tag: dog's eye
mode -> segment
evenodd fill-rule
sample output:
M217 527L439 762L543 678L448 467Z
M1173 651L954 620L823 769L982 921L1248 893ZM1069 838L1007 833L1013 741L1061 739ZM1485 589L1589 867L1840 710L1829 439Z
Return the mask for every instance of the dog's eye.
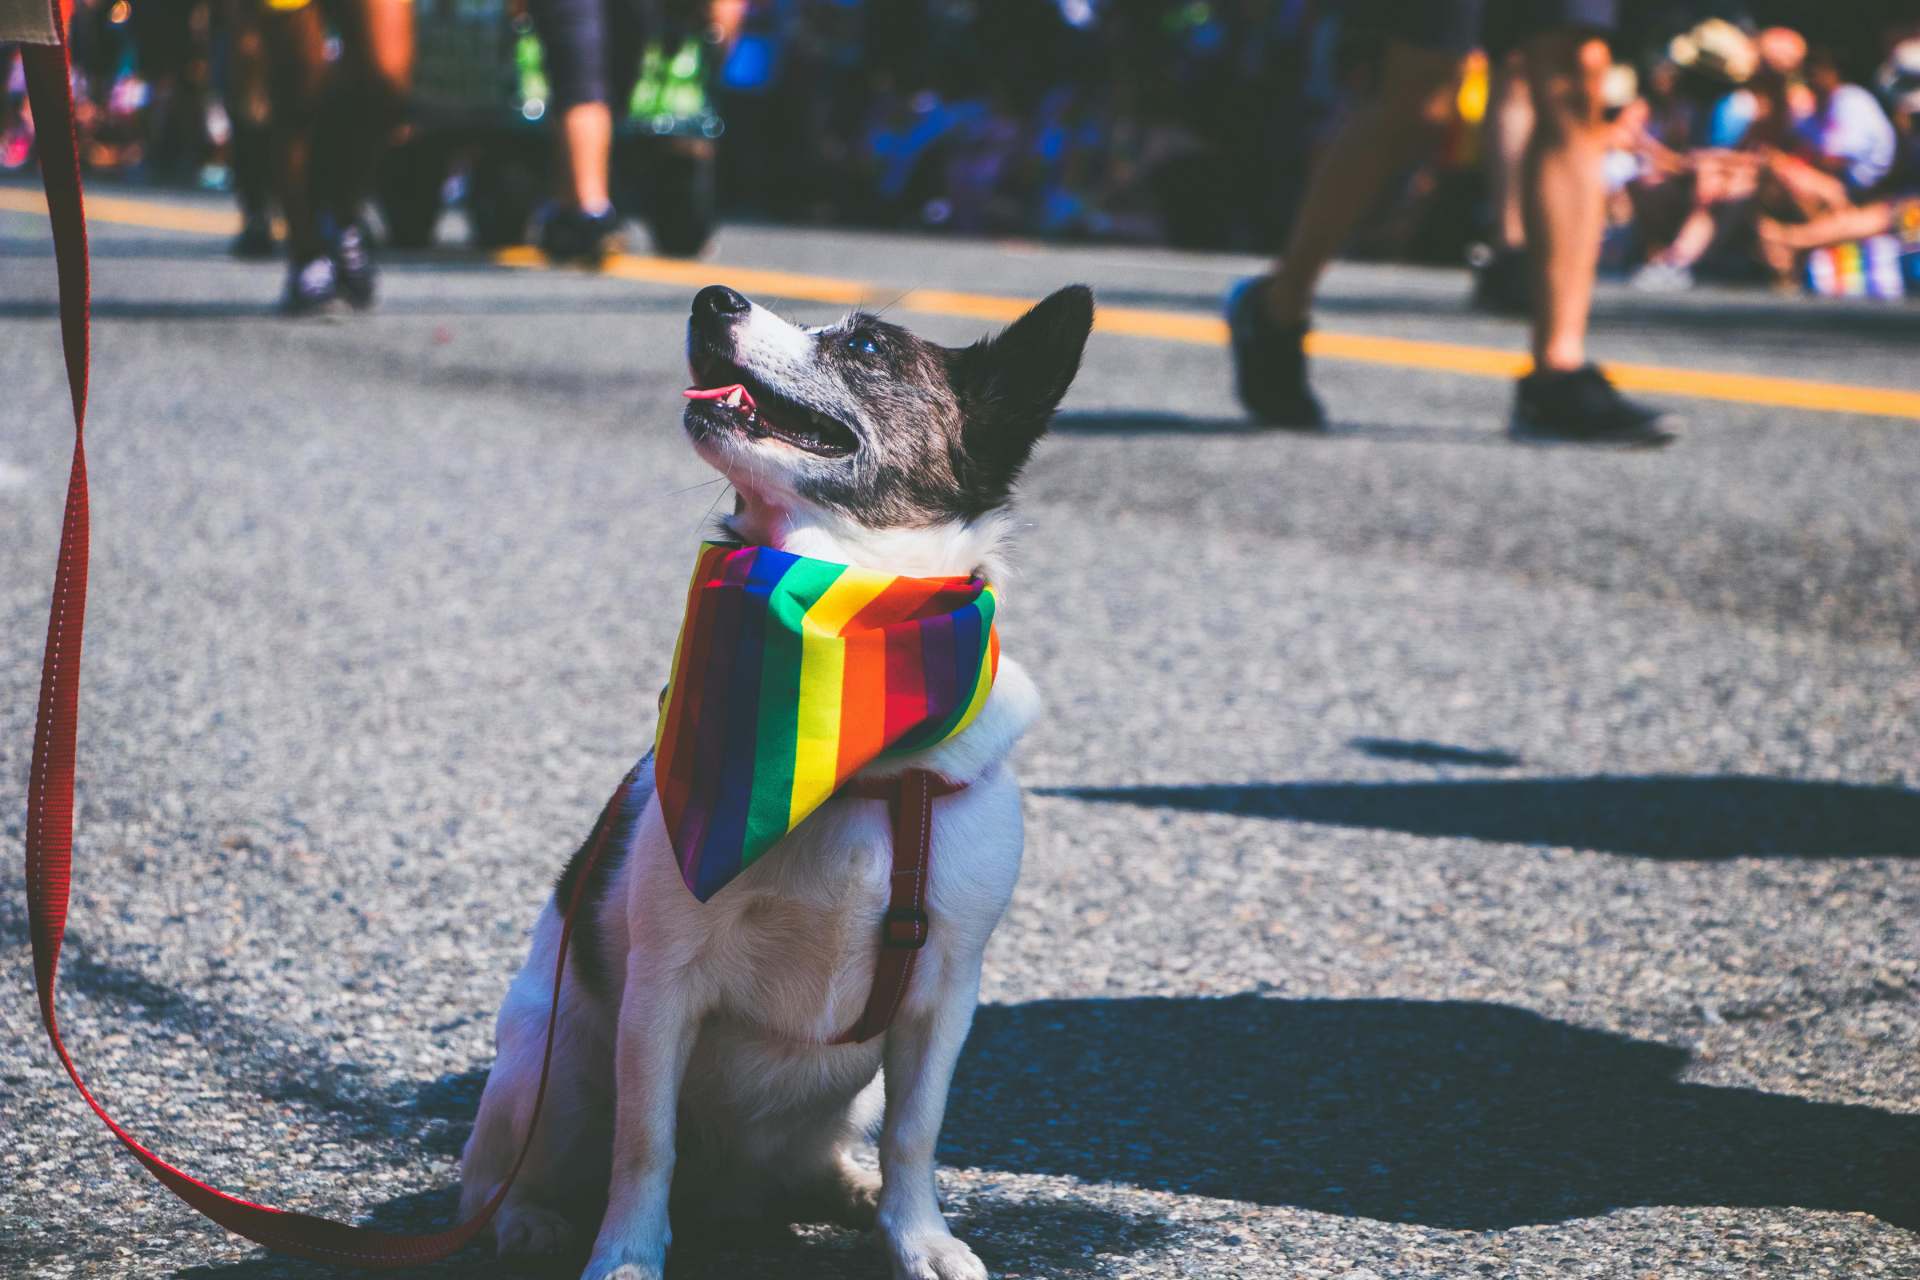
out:
M880 351L879 345L872 336L855 331L847 336L844 344L847 349L861 355L878 355Z

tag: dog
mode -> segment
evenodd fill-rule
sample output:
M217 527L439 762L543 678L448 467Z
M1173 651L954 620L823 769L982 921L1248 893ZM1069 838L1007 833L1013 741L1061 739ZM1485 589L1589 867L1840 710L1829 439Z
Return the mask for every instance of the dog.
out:
M683 883L652 786L650 757L630 777L649 794L639 818L589 873L566 963L548 1093L528 1157L491 1224L501 1255L571 1254L599 1223L581 1280L659 1280L667 1260L671 1222L825 1221L878 1230L896 1280L985 1280L984 1264L950 1232L935 1195L934 1154L950 1083L976 1005L983 951L1014 890L1024 845L1019 790L1007 756L1039 710L1038 694L1019 664L1004 658L980 714L958 734L915 755L877 760L860 776L880 778L918 767L967 786L939 802L927 912L932 925L898 1012L884 1034L862 1044L822 1044L854 1020L873 980L893 842L885 806L842 794L828 800L710 902L697 902ZM720 538L900 575L1002 577L1014 484L1076 374L1093 321L1092 292L1076 285L1047 297L994 338L953 350L863 313L823 327L796 326L725 286L695 295L686 340L693 383L682 425L696 452L733 484L738 499ZM583 848L533 926L531 952L497 1015L496 1057L463 1158L463 1215L485 1206L507 1179L533 1113L565 909L583 872ZM878 1125L879 1176L861 1168L851 1153Z

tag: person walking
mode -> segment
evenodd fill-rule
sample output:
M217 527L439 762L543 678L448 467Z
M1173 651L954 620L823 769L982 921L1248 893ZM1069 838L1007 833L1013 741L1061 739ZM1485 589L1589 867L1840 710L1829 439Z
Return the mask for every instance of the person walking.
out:
M1669 416L1623 397L1586 355L1587 326L1603 228L1605 126L1600 83L1612 59L1604 38L1617 21L1617 0L1384 0L1392 21L1377 93L1337 132L1309 186L1282 257L1273 272L1236 285L1227 306L1239 397L1255 420L1293 430L1323 430L1325 413L1309 385L1305 346L1314 291L1328 262L1386 181L1408 161L1420 139L1450 122L1464 62L1476 47L1485 48L1497 68L1516 56L1531 120L1514 103L1498 112L1496 150L1519 154L1518 195L1524 238L1534 368L1518 384L1511 428L1518 438L1597 444L1664 445L1674 437Z
M555 261L594 265L619 248L620 219L611 195L611 159L616 128L633 94L647 42L702 27L718 57L729 48L747 9L746 0L530 0L529 10L542 46L553 97L552 107L560 153L561 198L540 223L542 252Z
M360 214L374 173L410 93L414 51L412 0L242 0L258 5L270 100L269 124L277 193L287 224L289 268L282 307L290 315L307 315L336 310L342 302L363 310L374 301L375 269ZM339 58L328 59L329 27L339 37Z

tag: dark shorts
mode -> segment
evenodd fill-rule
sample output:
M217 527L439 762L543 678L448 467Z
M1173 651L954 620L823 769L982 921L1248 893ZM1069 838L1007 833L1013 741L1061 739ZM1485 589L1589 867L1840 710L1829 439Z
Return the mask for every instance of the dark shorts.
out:
M649 34L659 29L654 0L532 0L528 7L542 45L544 65L557 111L585 103L604 103L614 107L616 121L622 115L637 76L640 54Z
M1390 0L1377 6L1390 21L1385 30L1391 37L1421 48L1463 54L1478 48L1497 58L1537 35L1555 30L1572 29L1607 35L1617 24L1619 0Z
M673 42L698 31L705 21L705 5L694 0L530 0L529 10L541 42L555 108L561 110L585 103L605 103L613 108L616 121L622 118L637 78L642 51L650 40Z

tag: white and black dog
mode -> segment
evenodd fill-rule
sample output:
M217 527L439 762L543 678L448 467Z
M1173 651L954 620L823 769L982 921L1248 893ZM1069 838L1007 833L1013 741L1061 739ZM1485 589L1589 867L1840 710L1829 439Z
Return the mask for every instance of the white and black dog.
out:
M902 1006L885 1034L861 1045L822 1045L859 1013L875 972L878 922L887 901L892 838L885 804L831 799L707 904L688 894L653 798L628 836L593 868L568 959L548 1098L528 1160L493 1222L502 1254L559 1254L600 1223L582 1280L658 1280L668 1255L670 1192L675 1218L819 1220L878 1227L897 1280L977 1280L986 1268L949 1230L935 1197L934 1152L952 1074L975 1009L983 951L1013 892L1024 845L1018 786L1006 759L1039 707L1030 678L1006 658L982 712L962 733L920 754L870 765L866 777L924 768L969 786L940 803L928 909L933 925ZM897 575L998 575L1013 484L1076 373L1092 323L1092 294L1080 285L1055 292L995 338L963 349L945 349L864 313L818 329L796 326L718 285L694 297L688 359L697 388L744 386L746 395L691 400L683 424L697 451L739 491L724 537ZM505 1179L526 1133L541 1063L563 909L581 872L578 854L534 927L531 953L497 1016L497 1054L463 1160L463 1212L483 1206ZM857 1166L849 1152L880 1121L879 1178ZM650 760L635 775L651 790Z

